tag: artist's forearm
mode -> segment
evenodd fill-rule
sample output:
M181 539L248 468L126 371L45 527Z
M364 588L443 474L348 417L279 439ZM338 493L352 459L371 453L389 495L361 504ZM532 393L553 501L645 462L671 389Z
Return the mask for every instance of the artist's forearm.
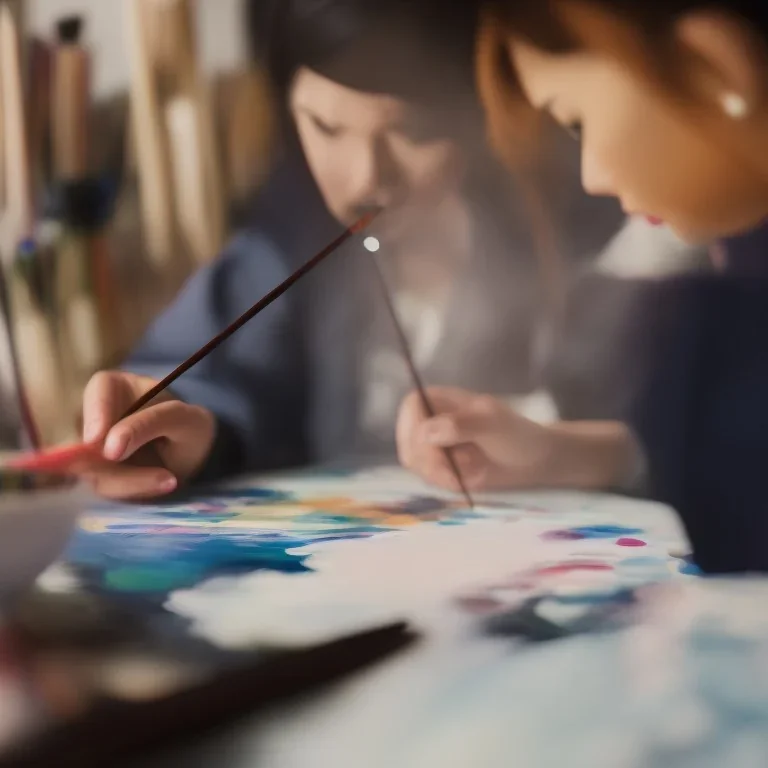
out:
M551 461L551 477L555 486L592 490L615 488L624 485L631 473L633 464L637 458L638 447L631 432L625 424L615 421L575 421L552 424L553 446Z

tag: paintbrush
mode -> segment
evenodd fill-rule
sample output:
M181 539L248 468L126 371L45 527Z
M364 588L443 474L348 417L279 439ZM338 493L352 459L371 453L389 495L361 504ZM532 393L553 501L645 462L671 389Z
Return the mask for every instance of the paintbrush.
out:
M180 377L217 348L243 326L282 295L301 278L310 272L351 237L368 227L378 212L365 214L322 250L295 271L279 285L267 294L226 328L177 367L168 375L143 395L121 416L120 421L132 415L147 405ZM8 461L4 466L27 471L42 471L54 473L77 471L77 467L86 463L102 461L100 446L92 444L77 444L63 446L40 452L27 454Z
M376 242L370 246L366 244L366 248L371 254L372 260L386 308L394 327L401 351L421 402L423 409L429 418L434 418L437 413L428 395L423 381L414 361L407 336L398 316L387 281L375 252L378 248L378 240L370 238ZM475 505L472 497L465 483L451 448L444 448L443 453L459 487L470 509L474 509Z

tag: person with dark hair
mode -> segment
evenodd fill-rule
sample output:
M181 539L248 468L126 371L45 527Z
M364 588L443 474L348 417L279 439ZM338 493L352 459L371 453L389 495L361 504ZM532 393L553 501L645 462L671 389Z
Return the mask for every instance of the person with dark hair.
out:
M180 380L169 393L136 415L112 426L128 404L372 206L385 208L375 225L385 269L415 357L427 381L480 390L506 398L529 395L541 387L541 347L550 291L543 278L527 219L530 211L515 184L486 148L482 115L473 84L475 18L469 6L395 0L381 4L363 0L253 0L248 7L254 54L266 63L282 113L283 139L279 162L251 208L249 220L217 261L194 276L173 306L151 327L123 371L101 372L89 383L84 396L84 438L104 442L104 455L120 462L95 470L91 479L99 494L116 497L156 496L184 482L209 480L226 474L357 457L394 457L397 405L412 386L381 298L369 256L355 240ZM572 141L553 129L546 158L533 169L546 192L563 263L575 271L590 260L620 227L623 219L616 205L580 194ZM595 486L624 480L615 460L590 475ZM138 465L137 449L154 439L163 465ZM530 474L529 483L557 483L556 478ZM602 462L607 451L589 455Z
M488 0L479 39L478 75L493 145L513 170L541 149L545 128L553 118L581 140L583 185L593 195L619 199L625 211L663 221L688 241L704 243L721 237L714 256L720 273L689 277L660 285L649 316L664 328L654 351L655 363L627 419L644 450L650 493L679 510L692 541L697 565L712 573L768 570L768 517L765 513L764 463L768 450L768 412L766 408L768 308L768 263L758 264L757 255L767 258L765 227L768 205L768 5L744 0L718 3L684 0L656 3L615 0L537 2L522 0ZM489 476L514 473L516 430L500 401L486 402L483 421L471 412L471 401L463 401L433 420L421 419L415 427L430 450L460 444L477 472Z

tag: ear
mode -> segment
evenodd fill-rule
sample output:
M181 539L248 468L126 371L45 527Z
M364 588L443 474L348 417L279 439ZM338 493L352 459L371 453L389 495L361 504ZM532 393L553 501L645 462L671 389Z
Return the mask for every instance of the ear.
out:
M727 14L711 12L698 12L685 15L676 23L675 36L688 62L688 86L702 103L718 106L732 117L744 117L761 107L766 99L768 84L765 50L761 40L752 32L747 24Z

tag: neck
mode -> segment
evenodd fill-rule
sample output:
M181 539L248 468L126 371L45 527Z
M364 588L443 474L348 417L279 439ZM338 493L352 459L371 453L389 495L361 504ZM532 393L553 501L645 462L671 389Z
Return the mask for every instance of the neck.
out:
M457 195L446 199L430 213L417 232L393 252L392 259L396 282L401 289L427 293L442 292L450 288L457 273L470 256L471 222L470 215L465 202Z

